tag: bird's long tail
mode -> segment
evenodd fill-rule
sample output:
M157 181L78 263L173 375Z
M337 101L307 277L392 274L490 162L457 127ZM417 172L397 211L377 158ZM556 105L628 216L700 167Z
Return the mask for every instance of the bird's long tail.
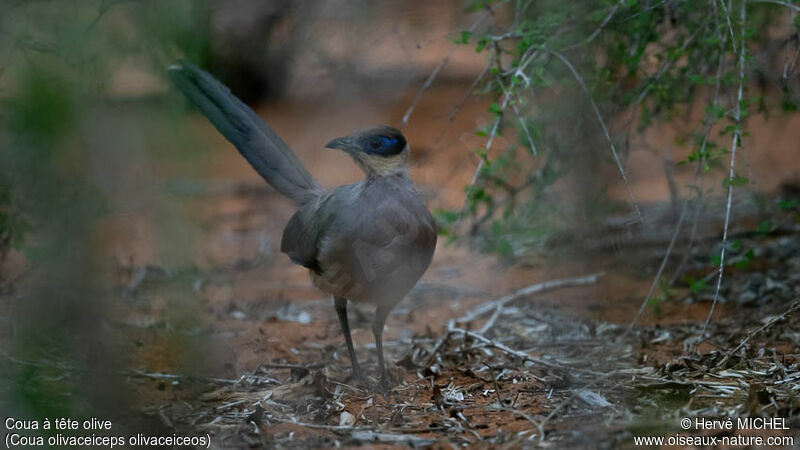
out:
M318 184L291 150L275 132L251 109L231 93L229 89L208 73L191 64L185 63L168 68L169 75L178 88L187 96L225 137L229 140L260 175L275 189L299 205L304 204L324 192L323 188Z

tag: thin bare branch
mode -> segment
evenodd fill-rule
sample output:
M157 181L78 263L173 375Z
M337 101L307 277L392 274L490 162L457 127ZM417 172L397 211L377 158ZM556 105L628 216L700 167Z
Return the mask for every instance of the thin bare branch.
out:
M636 314L623 335L623 337L628 335L635 325L641 316L653 293L670 257L678 237L687 212L690 201L688 197L683 203L678 221L666 251L662 259L661 263L647 294L643 300ZM706 124L706 130L700 150L701 160L699 161L695 172L693 184L696 184L699 177L703 172L703 168L706 152L706 148L711 127L711 124ZM692 232L692 237L696 229L697 221L694 222ZM716 105L717 97L715 94L714 102Z
M735 159L737 148L741 140L741 105L743 94L745 72L746 44L745 40L746 26L746 2L742 0L740 14L741 26L739 49L739 79L737 101L734 114L734 118L737 125L733 135L730 152L731 156L729 169L727 198L722 243L720 253L720 260L717 281L711 307L703 327L703 333L704 335L713 315L719 296L723 276L729 224L733 193L733 180L735 176ZM730 17L728 21L730 24Z
M569 60L562 54L556 51L550 50L546 50L550 53L554 55L561 60L564 64L571 72L586 95L600 124L606 139L610 147L612 155L617 166L626 189L633 209L640 224L645 223L637 201L624 169L622 163L604 120L583 79Z
M489 135L485 149L487 155L481 158L471 179L469 186L474 185L477 180L483 166L496 136L502 118L502 114L496 117L493 126ZM510 99L510 97L507 93L500 108L501 113L505 111Z
M784 6L794 11L800 12L800 6L788 2L777 0L750 0L751 2L756 3L766 3Z
M488 72L491 67L487 64L484 69L472 82L464 96L458 104L454 106L449 114L446 122L440 130L435 142L437 144L439 143L444 135L447 128L451 125L455 118L473 94L478 85Z
M536 146L525 121L518 109L515 105L511 105L514 111L518 118L521 127L530 146L534 156L538 156L538 151Z
M729 8L724 4L723 0L718 0L720 5L722 9L725 14L726 21L730 35L731 41L731 45L734 53L738 53L736 46L736 42L733 27L730 18Z
M538 156L538 152L534 142L526 124L525 121L516 105L512 101L511 106L520 123L520 125L529 144L534 155L534 156ZM510 96L508 92L505 87L501 83L501 86L507 98Z
M676 57L667 60L661 67L654 77L650 79L645 87L635 101L636 106L641 103L649 92L651 88L669 69L678 58ZM681 52L687 48L695 39L698 35L705 27L708 22L706 21L684 42L680 48Z
M430 88L440 72L447 64L453 53L459 48L454 44L448 52L434 69L422 86L401 120L403 124L407 124L414 110L423 97L426 91Z
M726 35L720 31L720 26L719 15L717 7L717 0L710 0L714 16L719 45L719 60L717 68L716 77L715 88L712 100L712 104L716 107L718 104L723 70L725 63L725 55ZM682 272L684 266L688 260L695 238L700 215L700 209L702 205L703 194L702 183L703 179L700 179L701 187L697 188L697 201L693 216L692 224L689 235L687 246L687 250L678 265L669 282L672 286ZM702 167L706 162L707 155L705 151L706 144L708 140L712 123L707 121L701 149L701 158L698 162L699 175L705 175ZM697 175L692 185L697 186Z
M610 21L624 1L625 0L620 0L612 9L609 13L600 24L587 39L586 42L587 44L592 42L600 33Z
M425 93L431 86L443 68L447 65L452 54L459 48L459 44L453 44L448 52L434 69L428 77L412 102L402 119L402 124L407 124L414 110L423 97ZM467 31L471 32L475 30L484 19L490 15L491 10L483 14L468 27Z
M647 304L652 296L666 266L680 232L688 207L689 199L685 199L683 204L679 218L672 236L664 256L657 272L651 284L647 294L643 300L636 314L626 330L622 337L627 336L633 328L641 316Z

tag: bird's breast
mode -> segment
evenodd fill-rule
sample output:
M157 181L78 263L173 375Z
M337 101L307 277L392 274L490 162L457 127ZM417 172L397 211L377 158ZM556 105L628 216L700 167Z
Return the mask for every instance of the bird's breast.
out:
M436 228L432 217L425 207L411 183L380 183L366 184L353 191L348 201L342 202L328 233L320 242L319 252L322 272L312 277L316 285L325 291L357 301L374 300L378 297L402 299L418 280L430 264L436 242Z

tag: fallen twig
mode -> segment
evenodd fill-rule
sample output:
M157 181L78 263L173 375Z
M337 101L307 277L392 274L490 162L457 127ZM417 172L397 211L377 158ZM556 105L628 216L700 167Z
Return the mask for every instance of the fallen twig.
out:
M363 426L359 427L336 425L331 425L307 423L294 420L290 420L272 417L268 420L277 422L296 425L308 428L321 429L339 432L373 431L373 428Z
M150 373L139 370L129 370L125 371L121 371L119 375L147 378L159 380L197 380L221 384L234 384L240 381L239 379L228 379L222 378L187 375L164 373L157 372L155 373Z
M452 319L447 322L447 331L444 336L441 337L436 343L432 349L426 360L426 364L430 364L435 358L435 356L452 333L454 329L454 320Z
M785 311L781 314L771 319L766 323L760 327L748 333L741 341L737 347L726 352L724 358L720 361L719 366L724 366L724 365L732 355L736 353L745 346L747 342L755 336L770 328L776 323L787 318L789 316L796 311L800 310L800 300L797 300Z
M502 309L505 305L522 297L537 293L560 288L582 286L596 283L599 278L605 274L601 273L596 273L582 277L551 280L531 285L521 289L513 293L480 305L468 312L462 317L455 319L455 323L466 323L474 320L490 311L495 310L493 315L480 331L482 333L489 329L496 319Z
M259 365L259 368L276 369L285 369L308 370L314 370L322 368L326 365L322 364L301 365L291 364L271 364L263 363Z
M501 396L501 391L494 369L490 364L486 364L489 370L492 377L493 383L495 387L495 392L498 405L502 406L504 404L503 400Z
M503 344L488 338L478 333L458 328L454 328L450 331L453 333L457 333L468 336L489 346L526 361L553 368L573 370L600 375L604 375L602 373L585 369L571 367L534 357L524 352L517 350L515 350Z
M417 437L419 436L404 434L398 434L382 433L369 430L365 431L356 431L351 433L350 437L355 440L362 441L375 441L384 443L401 444L416 446L428 446L436 442L436 439Z

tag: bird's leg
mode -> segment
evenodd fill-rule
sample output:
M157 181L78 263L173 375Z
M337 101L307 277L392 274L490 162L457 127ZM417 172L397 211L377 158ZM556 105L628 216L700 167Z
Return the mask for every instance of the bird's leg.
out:
M346 342L352 367L352 377L359 380L363 380L363 374L359 365L357 359L351 336L347 313L347 299L342 297L334 297L335 307Z
M378 387L384 392L388 391L388 385L383 351L382 340L382 335L386 319L390 310L384 307L380 302L373 321L373 330L375 341L379 367L379 381Z

